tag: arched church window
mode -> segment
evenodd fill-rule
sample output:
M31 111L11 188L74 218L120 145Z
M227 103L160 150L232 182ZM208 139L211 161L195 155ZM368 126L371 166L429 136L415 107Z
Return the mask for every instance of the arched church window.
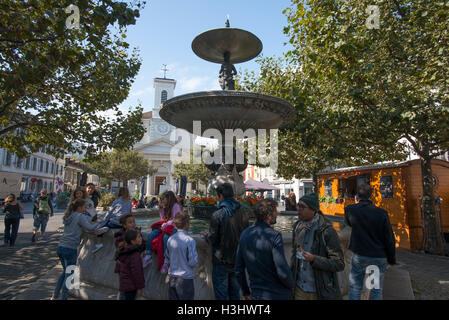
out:
M163 102L167 101L167 91L165 90L164 89L161 93L161 103L165 103Z

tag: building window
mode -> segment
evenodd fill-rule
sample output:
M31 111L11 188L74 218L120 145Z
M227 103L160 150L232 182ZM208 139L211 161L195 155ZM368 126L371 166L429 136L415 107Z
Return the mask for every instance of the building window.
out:
M309 183L305 182L304 185L304 195L312 194L313 192L313 183Z
M386 176L381 176L380 183L380 187L381 197L384 199L393 198L393 189L392 176L390 175Z
M332 196L332 180L325 180L325 196Z
M63 166L60 166L60 174L62 177L63 173Z
M51 163L51 169L50 173L53 174L54 172L54 163Z
M43 159L40 159L40 163L39 170L41 172L43 172L44 168L44 164Z
M22 161L24 161L17 156L15 156L16 166L17 168L21 168L22 166Z
M37 158L32 158L33 163L32 168L33 171L37 171Z
M165 90L164 89L161 93L161 103L163 103L167 101L167 91Z
M30 158L27 158L25 161L25 169L28 170L29 170L30 166Z
M49 192L53 192L53 182L50 182Z
M45 172L48 173L49 169L49 162L48 161L44 162L46 163L46 167Z
M60 165L56 164L56 173L58 176L59 172L59 166Z
M5 150L5 154L4 163L5 166L10 166L11 164L11 162L12 154Z

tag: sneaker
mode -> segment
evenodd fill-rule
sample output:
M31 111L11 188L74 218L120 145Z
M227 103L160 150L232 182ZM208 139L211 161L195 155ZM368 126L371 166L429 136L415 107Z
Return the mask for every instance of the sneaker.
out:
M168 272L168 265L166 264L164 264L161 269L162 270L160 270L162 274L164 274Z
M33 242L37 241L36 240L36 234L34 233L31 240Z
M93 252L94 253L98 252L99 250L103 248L104 245L101 243L100 244L96 244L94 249Z
M103 228L99 228L96 233L97 235L101 235L107 232L109 229L108 227L101 227Z
M143 260L143 268L147 267L152 261L152 256L150 255L146 255L144 259Z

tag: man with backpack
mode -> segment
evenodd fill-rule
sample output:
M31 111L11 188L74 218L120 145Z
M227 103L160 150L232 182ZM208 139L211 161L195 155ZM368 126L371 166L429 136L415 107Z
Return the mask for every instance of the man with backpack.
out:
M33 209L33 217L34 221L33 228L33 235L31 241L34 242L36 241L36 235L40 227L40 234L39 239L43 238L45 231L49 218L49 216L53 216L53 207L51 203L51 200L47 193L47 189L42 189L39 197L35 201Z

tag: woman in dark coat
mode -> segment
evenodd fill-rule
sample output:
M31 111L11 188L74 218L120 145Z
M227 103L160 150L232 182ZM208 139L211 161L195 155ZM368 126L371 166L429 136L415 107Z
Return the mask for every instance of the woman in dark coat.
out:
M4 206L3 207L3 211L5 214L4 222L5 226L4 239L5 245L9 243L10 246L13 247L15 243L18 233L21 215L21 210L25 210L22 204L18 202L16 196L13 194L11 194L6 197Z

